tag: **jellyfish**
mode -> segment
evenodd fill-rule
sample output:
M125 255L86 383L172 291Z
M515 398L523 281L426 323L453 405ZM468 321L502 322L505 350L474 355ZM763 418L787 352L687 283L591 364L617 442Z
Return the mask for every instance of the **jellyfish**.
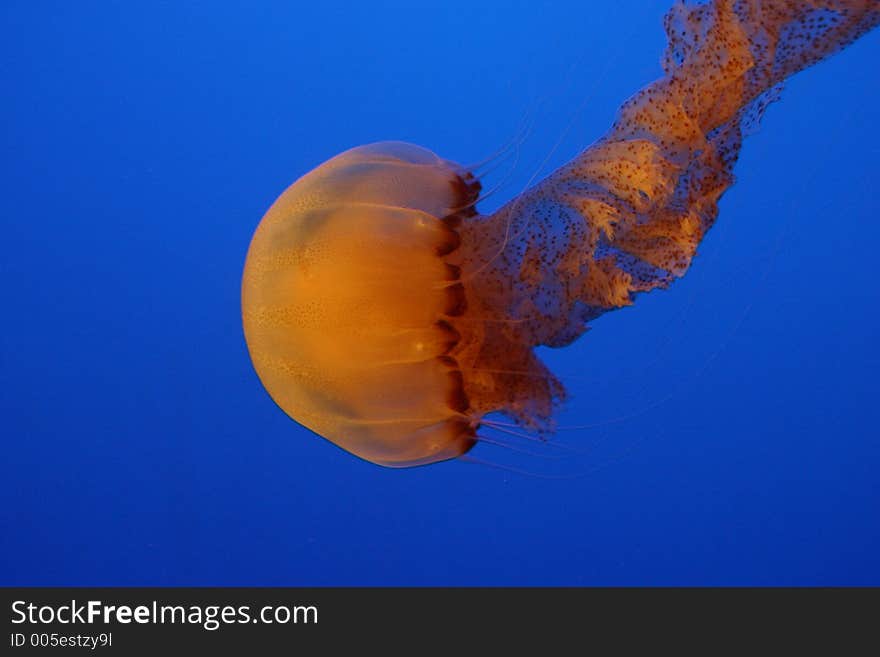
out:
M880 0L678 0L664 19L669 44L662 58L663 76L625 101L609 131L565 165L488 216L476 211L482 185L472 172L421 147L394 141L357 147L336 156L300 178L279 197L258 224L247 254L242 283L242 323L253 366L272 399L294 420L360 458L389 468L422 465L462 456L478 443L478 430L488 414L501 413L528 431L552 432L554 410L566 399L565 387L534 354L535 346L564 347L579 337L603 313L632 304L640 294L668 286L687 271L701 241L717 218L719 199L731 185L741 143L779 93L786 78L840 50L880 23Z

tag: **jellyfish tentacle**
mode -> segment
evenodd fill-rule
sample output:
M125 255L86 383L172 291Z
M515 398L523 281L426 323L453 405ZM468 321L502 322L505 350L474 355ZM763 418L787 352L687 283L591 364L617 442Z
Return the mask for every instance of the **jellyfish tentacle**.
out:
M524 114L514 134L500 147L480 161L462 164L463 169L481 177L487 176L509 157L512 152L518 151L531 135L534 123L534 109L529 107Z
M482 434L476 434L476 439L478 443L482 443L505 449L532 457L547 459L560 459L565 457L559 454L547 454L532 450L501 440L489 437Z

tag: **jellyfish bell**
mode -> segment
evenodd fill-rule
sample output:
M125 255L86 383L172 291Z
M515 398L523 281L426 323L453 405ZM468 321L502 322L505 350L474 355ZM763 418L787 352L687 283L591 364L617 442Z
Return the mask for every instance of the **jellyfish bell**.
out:
M395 141L358 147L333 158L295 182L274 203L258 225L247 254L242 285L242 312L246 340L257 374L274 401L293 419L359 457L386 466L411 466L452 458L469 450L475 442L475 429L460 367L452 353L462 337L453 324L467 311L456 255L461 243L456 228L469 212L480 185L464 169L419 147Z

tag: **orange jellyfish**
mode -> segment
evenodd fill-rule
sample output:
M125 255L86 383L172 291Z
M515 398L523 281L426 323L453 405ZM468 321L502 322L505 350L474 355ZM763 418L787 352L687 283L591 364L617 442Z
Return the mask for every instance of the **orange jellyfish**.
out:
M242 284L242 314L246 340L256 372L272 398L293 419L359 457L384 466L405 467L460 457L477 443L477 429L487 413L500 412L536 432L552 429L553 410L565 397L565 388L532 352L537 345L560 347L572 342L602 313L631 304L639 293L665 287L686 272L699 244L716 219L719 199L730 186L743 135L755 124L786 78L837 51L880 23L880 0L678 0L664 20L669 42L663 58L664 76L628 99L608 133L547 178L486 217L475 210L481 185L469 171L418 146L393 142L357 147L329 160L294 183L275 202L257 227L247 255Z

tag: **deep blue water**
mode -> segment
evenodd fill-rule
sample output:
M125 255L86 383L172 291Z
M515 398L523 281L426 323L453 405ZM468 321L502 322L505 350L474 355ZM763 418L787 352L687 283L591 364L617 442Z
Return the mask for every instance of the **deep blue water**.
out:
M3 2L0 47L2 178L0 389L3 455L0 471L0 584L308 585L343 584L880 584L880 443L877 372L880 368L877 249L880 239L879 31L793 80L745 147L733 186L691 272L674 286L598 320L586 337L565 350L543 354L573 392L562 425L559 440L580 450L561 459L529 458L484 444L473 456L555 478L460 462L393 471L360 461L296 425L271 402L252 370L241 331L238 285L251 232L275 197L298 176L345 148L380 139L412 140L458 162L478 161L513 137L524 121L533 125L513 173L484 211L519 192L544 160L558 166L605 131L621 101L658 75L667 1L473 3L448 0L433 3L61 3Z

